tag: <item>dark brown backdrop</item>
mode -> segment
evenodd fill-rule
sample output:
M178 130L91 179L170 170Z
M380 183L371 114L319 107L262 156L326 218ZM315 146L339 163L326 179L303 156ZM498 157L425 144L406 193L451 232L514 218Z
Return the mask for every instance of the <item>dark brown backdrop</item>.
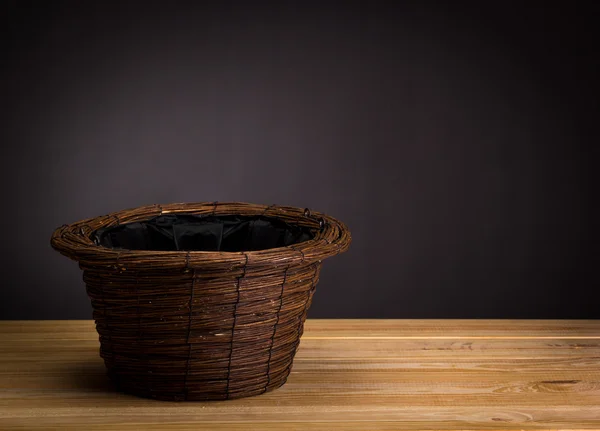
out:
M61 224L137 205L185 201L237 200L311 207L342 219L352 228L354 243L350 252L326 263L310 317L600 317L597 301L599 257L593 210L598 116L598 54L595 45L597 11L574 1L551 7L542 2L237 2L8 2L2 3L2 153L3 213L1 314L2 318L90 318L91 312L77 265L52 251L48 240L53 229Z

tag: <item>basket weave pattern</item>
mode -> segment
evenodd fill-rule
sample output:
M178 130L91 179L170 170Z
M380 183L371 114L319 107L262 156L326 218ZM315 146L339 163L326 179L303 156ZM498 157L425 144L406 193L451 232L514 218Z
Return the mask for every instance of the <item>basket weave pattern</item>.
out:
M167 400L219 400L257 395L281 386L288 378L319 276L322 260L347 250L352 239L345 225L332 217L298 208L237 203L196 203L147 206L118 212L60 227L52 235L51 244L58 251L79 263L92 305L101 346L100 353L112 378L120 390L141 396ZM314 229L314 239L283 247L257 251L235 252L124 250L99 246L92 239L93 233L101 228L150 219L164 214L229 215L274 217L289 223Z

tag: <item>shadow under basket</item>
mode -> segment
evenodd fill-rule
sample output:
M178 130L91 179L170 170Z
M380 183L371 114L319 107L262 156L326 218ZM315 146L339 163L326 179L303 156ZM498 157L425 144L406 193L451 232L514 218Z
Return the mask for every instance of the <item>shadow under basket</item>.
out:
M257 395L284 385L289 375L318 279L322 260L347 250L352 239L346 225L331 217L300 208L239 203L187 203L140 207L78 222L55 229L50 243L55 250L79 263L91 302L101 345L100 353L112 379L120 390L143 397L176 401L222 400Z

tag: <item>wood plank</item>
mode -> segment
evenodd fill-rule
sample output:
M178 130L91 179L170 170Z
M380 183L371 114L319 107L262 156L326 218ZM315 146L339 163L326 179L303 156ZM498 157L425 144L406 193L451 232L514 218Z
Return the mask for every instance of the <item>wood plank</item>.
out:
M424 320L402 319L308 319L305 325L305 338L338 337L350 337L354 339L365 337L374 338L379 337L420 338L437 338L445 339L460 338L492 338L496 337L519 338L568 338L581 339L600 338L600 325L598 320L524 320L430 319ZM29 339L35 340L49 337L53 339L85 339L91 336L97 339L94 329L94 322L89 320L63 320L43 321L27 320L25 321L5 321L0 323L0 333L9 338L18 338L18 333Z
M142 429L328 429L409 429L413 430L502 429L600 429L600 321L345 321L309 320L289 381L279 390L253 398L209 403L169 403L139 398L116 392L107 377L103 363L98 354L98 340L92 321L0 322L0 429L7 429Z
M448 358L522 358L555 359L561 357L575 358L584 355L588 357L600 357L600 340L566 340L562 339L520 340L517 344L513 341L492 339L471 341L465 340L341 340L337 339L315 340L302 338L299 350L303 359L335 360L368 359L393 360L397 358L436 358L442 356ZM35 363L47 358L49 351L58 358L65 352L61 361L73 356L73 348L80 354L87 352L91 355L96 355L99 348L99 340L41 340L34 343L21 340L3 340L0 346L0 363L12 364L22 361Z
M242 424L262 429L268 425L270 429L282 429L282 425L292 423L304 425L314 423L353 425L361 424L364 429L369 429L375 423L401 422L404 429L438 430L443 429L452 430L495 429L506 430L529 429L598 429L599 408L557 407L550 409L543 407L524 408L519 406L493 407L409 407L397 406L392 409L386 406L369 408L328 406L309 409L303 406L296 408L245 409L229 407L226 412L197 406L193 408L170 409L165 407L108 409L102 407L82 409L76 412L72 407L47 410L33 418L29 411L20 412L8 419L2 419L3 426L14 427L20 426L30 429L42 425L46 427L64 427L68 425L88 428L91 424L114 428L122 425L139 426L147 424L163 424L163 429L169 429L173 424L192 425L215 425ZM327 415L327 420L318 419Z
M330 337L393 337L401 337L420 338L439 337L446 339L457 337L463 339L473 337L489 338L502 337L535 338L549 337L556 338L570 337L587 339L600 337L600 325L598 320L514 320L506 319L488 320L466 319L429 319L425 320L403 319L373 319L367 320L355 319L322 320L314 319L306 322L307 335L311 337L323 336Z

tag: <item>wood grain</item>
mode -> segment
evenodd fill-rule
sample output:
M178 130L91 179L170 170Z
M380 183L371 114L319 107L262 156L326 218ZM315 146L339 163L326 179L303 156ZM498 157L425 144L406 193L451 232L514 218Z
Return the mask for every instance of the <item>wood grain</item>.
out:
M92 321L0 321L0 429L38 429L211 430L215 429L330 430L451 430L600 429L600 321L480 320L309 320L288 383L277 391L256 397L222 402L174 403L142 399L116 392L106 376L103 362L98 355L99 342Z

